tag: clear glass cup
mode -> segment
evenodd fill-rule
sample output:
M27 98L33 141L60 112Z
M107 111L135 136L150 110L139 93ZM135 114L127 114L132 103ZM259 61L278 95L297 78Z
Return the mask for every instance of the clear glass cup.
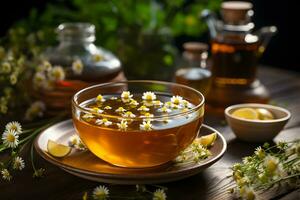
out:
M73 123L78 134L89 150L98 157L112 164L117 166L134 168L151 167L163 164L176 158L182 150L184 150L196 137L203 121L204 111L204 97L201 93L194 89L180 84L157 81L129 81L125 82L119 82L95 85L84 89L75 94L72 101ZM172 96L179 95L192 104L193 106L181 112L150 116L146 119L152 122L153 128L149 131L144 131L132 128L125 131L121 131L115 126L105 127L95 125L93 120L106 118L114 124L120 123L123 120L128 120L129 126L136 127L145 121L146 117L141 116L131 117L124 117L117 114L112 114L98 113L96 114L86 107L87 102L94 101L95 97L99 94L106 98L113 96L120 97L123 91L130 91L134 98L140 96L147 91L154 92L158 98L169 100ZM88 115L93 115L92 121L87 121L82 117Z

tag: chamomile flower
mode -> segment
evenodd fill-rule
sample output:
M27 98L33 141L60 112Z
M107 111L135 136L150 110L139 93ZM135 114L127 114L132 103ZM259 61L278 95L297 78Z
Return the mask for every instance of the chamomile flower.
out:
M9 62L3 62L1 66L1 68L0 72L4 73L8 73L7 74L11 72L11 68L12 68Z
M95 123L98 125L101 125L108 126L112 125L112 122L107 119L108 118L105 118L101 119L97 119Z
M34 74L33 81L34 87L40 88L38 87L43 87L46 80L46 77L44 73L38 72Z
M265 157L264 161L264 165L269 172L271 173L275 172L278 168L279 164L279 159L273 156L267 155L269 156Z
M112 107L107 105L107 106L104 107L104 110L111 110L112 108Z
M152 130L152 125L150 121L145 121L141 124L140 125L140 129L143 130L148 131Z
M21 170L25 167L25 163L23 159L20 157L18 156L14 158L13 165L13 169L20 170Z
M139 105L139 104L136 100L132 99L131 100L129 104L131 106L135 107Z
M48 75L49 79L53 81L57 81L64 80L65 78L65 74L64 69L60 66L54 66L48 73Z
M260 147L256 148L256 149L254 153L261 159L263 159L265 156L265 151Z
M170 101L166 101L168 102L165 102L164 106L168 108L172 108L173 107L173 103Z
M122 115L123 117L132 118L136 117L136 115L129 111L126 112Z
M172 111L172 110L165 106L162 107L156 111L160 112L167 113L173 112Z
M183 99L182 97L177 95L178 96L174 96L171 98L171 102L176 105L180 105L182 103Z
M100 94L96 97L96 102L105 102L105 101L104 97Z
M123 101L124 103L124 101L129 102L130 100L133 96L134 95L130 94L130 91L123 91L121 95L121 97Z
M118 128L123 131L124 131L128 128L127 121L125 120L123 120L119 123L117 123Z
M22 127L20 123L16 121L11 121L13 122L8 122L10 123L6 124L5 129L8 130L12 130L18 133L18 134L22 133Z
M105 58L100 54L99 53L97 54L92 55L92 61L97 62L99 62L103 60Z
M249 200L254 200L255 198L255 194L253 188L246 186L244 186L240 188L240 191L239 191L242 198L242 199Z
M7 147L14 148L18 146L19 140L18 141L19 136L17 132L13 130L5 130L5 131L2 136L3 144Z
M11 85L15 85L17 83L18 79L16 74L14 73L13 72L10 76L10 81Z
M161 101L157 100L155 101L153 101L153 105L156 106L162 106L163 104Z
M114 111L118 113L126 112L126 109L122 108L124 107L120 107Z
M144 105L143 105L136 110L146 112L150 110L149 108Z
M71 136L68 141L69 146L74 147L80 143L81 141L81 140L78 135L75 134Z
M12 177L10 173L7 169L3 169L1 170L2 178L5 180L9 181L13 178Z
M143 101L143 105L149 107L153 106L153 101Z
M182 100L181 103L185 108L192 108L193 106L191 103L186 100Z
M30 106L26 111L25 116L25 120L32 120L38 117L42 117L46 109L46 108L45 104L41 101L35 101L35 102L30 105Z
M86 150L86 145L81 141L83 140L79 140L78 144L77 144L73 147L75 147L75 149L82 151Z
M91 112L98 114L100 114L104 112L103 110L96 107L92 108L91 107Z
M142 98L143 100L150 101L154 101L156 99L156 95L152 92L144 92Z
M165 191L162 189L156 189L156 190L153 194L153 200L166 200L167 197Z
M72 70L74 73L74 74L78 75L82 74L82 73L84 66L81 60L79 59L75 60L72 64Z
M82 118L87 121L91 121L94 117L95 116L89 113L87 113L83 115Z
M139 117L145 118L147 119L143 119L149 121L148 117L149 118L154 117L154 115L150 113L146 112L148 113L145 113Z
M104 200L108 198L109 196L109 189L105 186L99 185L101 186L96 187L93 191L93 199L98 200Z
M109 99L112 100L117 100L118 98L113 96Z

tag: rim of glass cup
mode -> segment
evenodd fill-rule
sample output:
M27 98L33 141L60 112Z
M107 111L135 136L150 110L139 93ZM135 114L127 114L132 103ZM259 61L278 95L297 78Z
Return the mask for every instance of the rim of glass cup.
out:
M90 110L80 106L76 101L78 97L79 96L84 92L91 89L95 88L100 87L110 86L118 84L135 83L145 83L152 84L152 83L168 85L180 87L190 90L196 93L201 98L201 102L199 104L192 108L187 111L186 111L179 113L149 117L140 117L142 116L136 117L125 117L116 115L112 115L99 113L95 114L104 118L116 119L133 120L141 120L146 119L150 120L155 119L165 119L166 117L171 119L174 118L184 115L190 114L196 111L202 107L205 101L205 99L202 93L195 89L188 86L176 83L168 82L164 81L148 80L131 80L129 81L123 81L115 82L103 83L90 86L80 90L80 91L76 92L72 98L72 105L73 105L78 109L86 113L94 114Z

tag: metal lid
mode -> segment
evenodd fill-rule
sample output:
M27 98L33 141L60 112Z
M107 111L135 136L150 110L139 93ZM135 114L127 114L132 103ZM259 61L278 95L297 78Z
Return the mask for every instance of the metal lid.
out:
M222 17L225 23L227 24L231 24L236 25L245 24L249 22L251 17L253 14L253 9L252 11L253 5L253 4L249 2L241 1L226 1L228 2L223 2L221 5L221 11Z

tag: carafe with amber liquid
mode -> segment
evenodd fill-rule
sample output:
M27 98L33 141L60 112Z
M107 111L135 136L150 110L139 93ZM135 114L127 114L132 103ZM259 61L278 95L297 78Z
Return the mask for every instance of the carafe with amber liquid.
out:
M276 33L277 29L273 26L260 28L260 30L254 31L254 25L251 21L251 17L253 16L252 4L248 2L236 1L228 1L221 4L221 12L222 20L218 20L213 13L207 10L203 11L202 16L206 21L209 28L211 39L212 73L212 86L207 98L208 110L212 110L223 113L224 108L232 104L252 102L261 103L267 103L269 100L269 92L260 82L256 77L258 60L264 51L271 37Z
M175 82L186 85L194 88L199 91L205 96L208 92L210 87L211 79L211 73L208 69L207 63L208 53L208 45L204 43L196 42L187 42L183 44L184 50L182 57L182 61L179 66L175 73Z
M38 69L35 75L34 80L41 80L40 82L36 81L35 87L35 95L46 104L48 113L53 114L66 110L66 111L70 111L71 98L75 93L81 89L94 84L116 81L121 81L126 80L119 59L109 51L94 44L96 39L95 34L95 27L93 24L85 23L63 23L56 29L59 43L58 46L48 48L41 56L44 61L41 65L40 70ZM39 83L41 87L36 87Z

